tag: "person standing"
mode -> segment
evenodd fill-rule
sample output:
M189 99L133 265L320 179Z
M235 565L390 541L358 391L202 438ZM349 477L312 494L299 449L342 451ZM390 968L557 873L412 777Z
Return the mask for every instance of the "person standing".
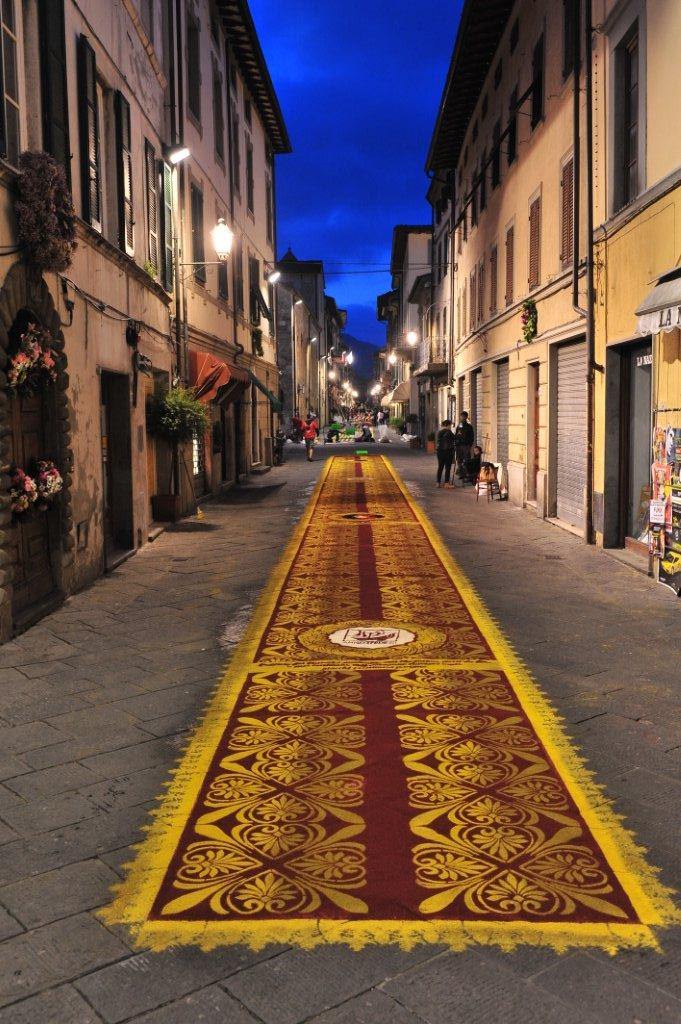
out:
M444 472L444 488L451 488L452 485L450 481L452 464L455 451L455 436L451 428L451 420L446 419L442 421L441 427L436 436L437 474L437 484L438 488L442 487L442 477Z
M306 452L308 461L312 461L314 452L314 445L319 432L318 422L311 412L309 413L304 427L303 438L306 448Z
M470 457L472 447L475 440L475 434L473 426L468 422L468 413L462 410L459 422L454 433L455 445L456 475L463 479L464 476L466 463Z

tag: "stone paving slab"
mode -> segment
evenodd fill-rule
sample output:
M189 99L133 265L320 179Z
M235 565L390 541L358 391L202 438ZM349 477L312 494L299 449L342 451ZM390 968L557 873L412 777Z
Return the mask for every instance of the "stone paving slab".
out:
M126 564L0 650L0 1002L0 1024L91 1024L97 1022L268 1024L547 1024L661 1024L681 1019L681 928L662 935L664 951L628 951L611 958L596 951L561 956L550 950L477 948L455 955L432 947L408 953L389 947L355 953L344 947L253 952L237 947L208 954L178 947L161 954L136 951L125 929L104 927L93 914L128 861L154 802L250 613L321 468L321 459L308 466L301 451L288 452L288 463L271 475L288 483L250 503L208 502L204 520L165 533ZM646 577L509 503L476 503L470 490L435 490L433 457L386 445L409 486L559 711L588 762L670 886L681 878L678 800L681 771L679 603Z

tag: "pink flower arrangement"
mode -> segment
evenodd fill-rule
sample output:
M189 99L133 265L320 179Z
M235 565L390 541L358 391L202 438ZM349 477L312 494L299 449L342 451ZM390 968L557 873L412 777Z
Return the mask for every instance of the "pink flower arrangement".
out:
M14 515L21 515L28 512L37 499L38 491L35 480L19 467L13 467L10 471L11 479L10 496L11 510Z
M31 395L53 384L57 378L57 366L55 353L51 346L51 337L49 332L35 324L30 323L21 337L17 351L10 359L7 376L8 386L25 395Z
M42 510L47 510L51 507L57 496L63 488L63 479L59 471L53 462L49 460L38 460L35 465L36 506Z

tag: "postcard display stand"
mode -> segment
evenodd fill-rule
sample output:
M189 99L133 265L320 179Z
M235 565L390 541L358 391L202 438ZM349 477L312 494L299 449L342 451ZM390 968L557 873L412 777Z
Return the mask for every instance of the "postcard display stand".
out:
M681 427L655 427L653 434L652 496L650 504L650 552L656 567L655 574L660 583L668 587L678 596L681 592Z

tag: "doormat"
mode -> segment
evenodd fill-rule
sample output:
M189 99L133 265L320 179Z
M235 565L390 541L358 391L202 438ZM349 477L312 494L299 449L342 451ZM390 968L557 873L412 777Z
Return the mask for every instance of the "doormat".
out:
M254 614L253 620L179 765L113 904L102 912L107 923L131 925L140 943L155 948L192 942L206 949L221 945L344 942L357 949L368 943L444 943L457 950L478 941L511 949L521 942L556 948L656 946L655 927L680 919L671 900L567 739L557 716L389 463L383 456L373 460L330 458L306 511Z

